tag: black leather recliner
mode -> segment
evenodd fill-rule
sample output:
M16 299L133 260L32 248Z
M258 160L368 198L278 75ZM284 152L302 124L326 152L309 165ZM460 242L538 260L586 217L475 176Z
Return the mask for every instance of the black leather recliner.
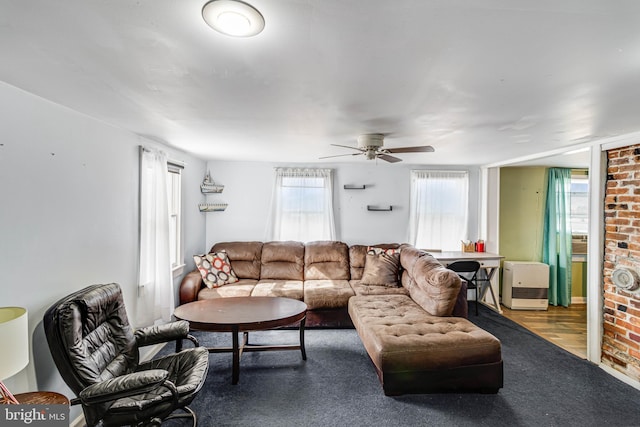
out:
M44 316L44 327L51 354L62 377L77 397L71 400L71 404L81 403L88 426L160 425L164 419L179 417L192 417L194 427L197 418L188 406L203 386L208 370L208 350L202 347L191 348L140 364L138 350L142 346L189 338L197 345L197 341L188 335L189 327L188 322L181 321L135 330L129 325L120 285L113 283L104 285L93 285L65 297L48 309ZM186 412L174 413L178 408Z

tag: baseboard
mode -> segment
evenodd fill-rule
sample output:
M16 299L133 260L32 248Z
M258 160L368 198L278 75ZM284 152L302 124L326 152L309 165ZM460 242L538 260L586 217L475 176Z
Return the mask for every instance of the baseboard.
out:
M81 415L75 419L70 423L70 427L82 427L86 426L85 420L83 415Z
M587 298L585 297L572 297L571 299L571 303L574 304L586 304L587 302Z
M145 361L149 360L155 356L166 344L162 342L161 344L157 344L145 349L145 351L141 353L140 360ZM70 427L85 427L86 423L83 414L82 414L76 418L70 423Z
M623 382L639 390L640 390L640 381L635 380L616 370L607 365L599 364L599 367L609 374Z

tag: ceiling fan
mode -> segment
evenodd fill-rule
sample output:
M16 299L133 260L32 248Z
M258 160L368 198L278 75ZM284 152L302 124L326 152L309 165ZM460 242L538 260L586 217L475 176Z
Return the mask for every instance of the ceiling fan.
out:
M403 160L389 154L402 153L435 152L434 148L431 146L401 147L387 149L383 147L384 139L384 134L373 133L375 134L365 134L361 135L357 138L358 146L356 147L334 144L330 145L346 148L359 151L356 153L319 157L322 159L345 156L365 155L366 159L371 160L378 158L394 164Z

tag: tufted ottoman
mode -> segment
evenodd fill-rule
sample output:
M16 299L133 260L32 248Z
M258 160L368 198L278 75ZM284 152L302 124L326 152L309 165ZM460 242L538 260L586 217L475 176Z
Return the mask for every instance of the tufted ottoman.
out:
M486 393L496 393L503 385L503 366L500 340L464 318L431 316L407 295L389 295L382 297L373 295L353 296L349 301L348 310L353 323L374 365L386 395L398 395L406 393L421 393L455 391L474 391Z

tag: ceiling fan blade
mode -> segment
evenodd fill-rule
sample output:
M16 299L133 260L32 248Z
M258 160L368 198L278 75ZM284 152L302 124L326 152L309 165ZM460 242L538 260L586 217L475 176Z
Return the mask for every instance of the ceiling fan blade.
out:
M433 147L426 145L428 146L407 147L389 148L385 148L386 151L390 153L406 153L429 152L433 152L435 151Z
M339 147L351 149L355 150L362 151L362 149L356 147L343 145L335 144L330 144L330 145Z
M399 158L385 154L378 154L377 157L388 162L393 163L400 162L403 161Z
M358 152L360 153L347 154L335 155L329 156L319 157L319 159L324 159L338 157L348 156L352 156L361 155L365 153L363 152Z

